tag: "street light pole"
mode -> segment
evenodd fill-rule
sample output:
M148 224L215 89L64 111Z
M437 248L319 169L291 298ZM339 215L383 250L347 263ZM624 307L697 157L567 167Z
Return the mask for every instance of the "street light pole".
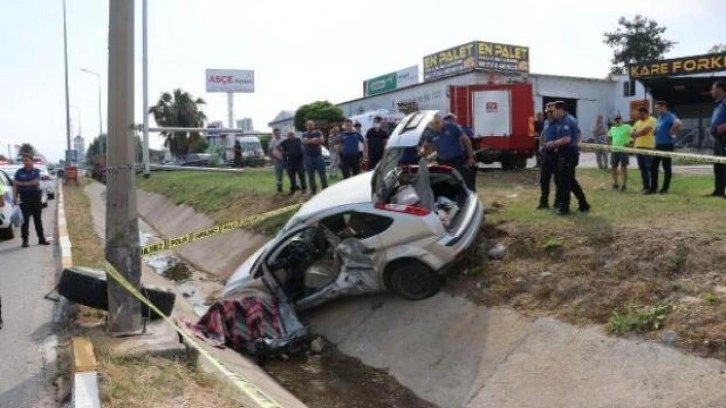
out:
M70 113L68 68L67 34L66 1L63 0L63 23L64 45L64 56L65 78L65 93L66 115L66 125L67 147L66 162L68 162L70 158L69 156L71 148L71 140L70 117Z
M140 252L136 189L134 185L136 146L134 124L134 0L112 0L109 4L108 123L108 153L106 227L106 244L105 255L110 264L124 276L132 286L139 290L141 277L141 256ZM119 336L139 334L142 329L141 303L108 275L108 314L109 330L112 335Z
M86 69L81 69L82 72L95 76L97 81L98 91L98 104L99 126L99 139L102 144L102 152L106 155L106 145L101 138L103 131L103 127L102 104L102 93L100 75L99 73Z
M146 178L150 177L149 139L149 117L148 94L148 26L147 22L148 18L148 7L147 0L143 0L142 5L142 44L143 84L143 149L144 177Z

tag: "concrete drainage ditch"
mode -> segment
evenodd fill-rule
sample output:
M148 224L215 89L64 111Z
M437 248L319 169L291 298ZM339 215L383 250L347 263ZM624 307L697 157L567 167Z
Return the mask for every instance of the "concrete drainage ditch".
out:
M404 387L394 378L383 370L378 370L364 365L360 360L344 355L331 343L318 336L312 335L313 341L308 350L289 355L284 355L259 362L261 368L307 405L311 407L344 408L436 407L434 405L417 397L412 391ZM157 254L144 261L158 274L173 282L176 286L178 291L193 307L195 315L202 316L223 287L220 282L209 279L208 275L195 269L179 257L169 254Z

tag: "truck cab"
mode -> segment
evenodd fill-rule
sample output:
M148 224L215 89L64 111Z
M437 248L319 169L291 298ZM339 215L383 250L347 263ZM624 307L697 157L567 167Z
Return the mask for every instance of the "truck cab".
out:
M527 83L514 83L512 84L483 84L460 86L450 86L450 111L455 114L459 123L472 129L474 135L472 140L477 160L485 164L500 162L504 169L522 169L526 167L527 159L535 155L537 136L534 130L534 110L532 86Z

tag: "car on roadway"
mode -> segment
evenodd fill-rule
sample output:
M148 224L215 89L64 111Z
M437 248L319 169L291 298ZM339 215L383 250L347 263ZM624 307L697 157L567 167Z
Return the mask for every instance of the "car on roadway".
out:
M13 198L12 183L11 179L6 172L0 169L0 240L14 239L14 230L11 221L11 217L13 210L14 203Z
M304 204L275 237L245 261L228 279L223 294L223 300L234 300L245 296L250 287L262 288L278 300L294 305L296 310L305 310L339 297L390 290L404 298L414 300L427 298L437 293L444 282L444 276L464 255L476 240L483 221L483 205L476 193L468 189L462 176L453 168L430 163L425 158L411 162L404 159L412 150L416 151L437 111L421 111L409 115L400 122L390 137L382 160L373 172L367 172L335 184L319 193Z
M41 178L40 185L41 183L41 188L45 190L49 201L55 199L56 182L57 182L56 178L51 174L46 166L42 165L37 165L34 167L39 169L41 173Z
M41 169L41 179L40 183L41 195L41 203L44 208L48 206L49 194L47 187L50 185L53 189L53 196L55 189L55 182L49 183L50 177L46 169L46 176L43 175L43 171ZM3 170L10 179L13 180L17 170L23 167L24 165L14 164L12 165L1 166L0 170ZM36 169L40 166L35 165Z

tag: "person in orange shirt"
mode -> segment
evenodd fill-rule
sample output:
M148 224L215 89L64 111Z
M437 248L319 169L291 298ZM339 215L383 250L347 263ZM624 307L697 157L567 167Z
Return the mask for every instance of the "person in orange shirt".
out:
M655 138L654 134L656 126L656 119L649 114L648 110L644 107L639 107L638 112L639 121L638 119L633 126L633 131L632 136L635 141L633 146L637 149L647 149L651 150L655 148ZM651 157L644 155L636 155L639 169L641 173L643 186L641 193L646 194L651 191Z

